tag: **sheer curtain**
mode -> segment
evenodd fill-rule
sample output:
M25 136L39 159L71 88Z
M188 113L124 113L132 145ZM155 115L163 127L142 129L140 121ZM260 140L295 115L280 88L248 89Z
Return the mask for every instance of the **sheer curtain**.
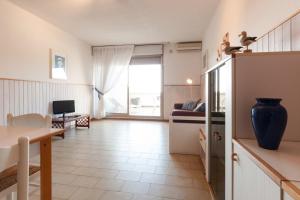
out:
M123 73L128 70L128 66L134 50L134 45L128 45L124 46L119 46L97 47L93 47L93 76L95 89L94 96L94 118L102 118L106 116L106 109L110 102L108 101L114 101L114 99L108 99L107 94L118 84Z

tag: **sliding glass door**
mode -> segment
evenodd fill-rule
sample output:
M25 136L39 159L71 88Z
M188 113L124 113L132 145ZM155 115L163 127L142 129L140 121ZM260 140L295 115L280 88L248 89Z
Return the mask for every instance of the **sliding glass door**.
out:
M112 89L106 96L107 102L105 102L106 112L110 114L110 115L127 117L139 117L137 118L148 117L153 118L161 117L162 109L161 103L162 89L162 71L161 56L142 57L140 56L138 57L133 57L127 69L122 74L118 82L117 86Z
M161 64L150 64L146 63L144 64L134 64L129 66L129 115L136 116L159 117L161 116L161 103L162 73Z

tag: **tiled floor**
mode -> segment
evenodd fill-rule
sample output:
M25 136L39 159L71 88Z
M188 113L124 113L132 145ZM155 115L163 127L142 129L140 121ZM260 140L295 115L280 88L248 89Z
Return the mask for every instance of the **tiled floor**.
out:
M53 199L84 200L175 200L205 200L210 199L207 183L205 181L199 158L194 156L174 155L168 155L168 123L160 122L102 120L104 121L93 122L90 129L73 130L67 133L65 139L56 139L53 143ZM31 188L31 200L39 199L39 192L37 188Z

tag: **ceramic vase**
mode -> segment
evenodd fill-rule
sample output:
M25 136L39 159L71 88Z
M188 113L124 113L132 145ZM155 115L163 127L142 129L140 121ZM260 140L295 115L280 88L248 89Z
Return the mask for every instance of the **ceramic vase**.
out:
M287 124L287 119L288 117L286 109L280 104L281 99L268 98L256 98L257 103L252 107L251 114L252 124L254 129L256 138L260 147L271 150L278 150L283 135Z

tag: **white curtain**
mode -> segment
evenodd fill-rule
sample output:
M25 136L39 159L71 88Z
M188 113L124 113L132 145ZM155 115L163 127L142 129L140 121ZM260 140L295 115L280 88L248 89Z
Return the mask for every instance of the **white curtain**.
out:
M99 119L106 116L105 108L106 100L106 94L114 88L118 83L120 77L128 67L131 58L134 50L134 45L128 45L124 46L120 46L98 47L93 47L93 63L94 69L93 71L94 85L96 89L94 92L94 117ZM103 94L99 95L99 93L100 92ZM98 92L95 91L98 90Z

